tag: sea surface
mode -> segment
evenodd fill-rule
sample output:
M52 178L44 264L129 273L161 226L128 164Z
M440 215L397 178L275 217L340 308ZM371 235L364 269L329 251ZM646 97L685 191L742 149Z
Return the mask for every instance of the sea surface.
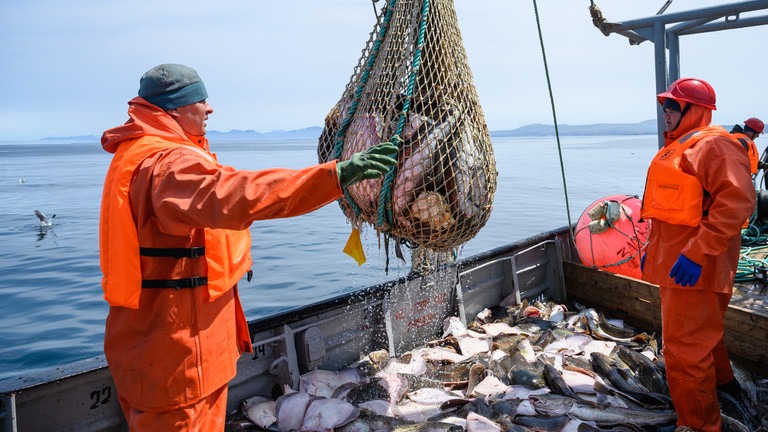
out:
M102 355L104 322L109 308L102 298L98 251L98 219L103 180L111 157L96 143L55 143L43 141L31 143L0 142L0 340L0 379L17 378ZM603 197L616 194L642 195L647 166L657 149L656 136L561 137L559 150L556 138L493 138L493 146L499 174L492 216L479 234L460 249L460 259L546 231L573 224L591 203ZM251 228L253 240L254 276L251 282L242 281L240 291L248 319L264 317L406 275L411 265L391 258L389 272L385 274L385 255L372 228L361 233L368 261L361 267L342 251L351 229L336 202L307 215L286 219L255 222ZM221 162L242 169L254 170L272 167L300 168L316 163L316 140L247 143L211 143ZM47 229L41 228L34 209L44 212L54 224Z

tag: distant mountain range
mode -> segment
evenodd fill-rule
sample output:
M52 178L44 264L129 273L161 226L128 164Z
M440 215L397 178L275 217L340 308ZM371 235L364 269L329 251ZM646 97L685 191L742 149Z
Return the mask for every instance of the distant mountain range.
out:
M627 124L613 124L605 123L585 125L574 125L562 124L558 125L558 134L564 136L591 136L614 135L655 135L657 132L657 123L655 119L651 119L639 123ZM490 131L491 137L522 137L555 136L555 129L553 125L537 124L529 124L513 130Z
M250 142L284 140L310 140L317 139L322 131L322 127L309 127L301 129L286 131L280 130L269 132L260 132L252 130L233 130L228 132L208 131L207 136L210 142ZM570 125L564 124L558 125L558 131L560 136L591 136L614 135L656 135L656 120L652 119L637 123L623 123L613 124L607 123L584 125ZM553 125L537 124L531 124L510 130L490 131L491 137L530 137L555 136L555 129ZM51 137L43 138L43 141L91 142L98 142L101 137L93 135L85 135L83 136L59 137Z

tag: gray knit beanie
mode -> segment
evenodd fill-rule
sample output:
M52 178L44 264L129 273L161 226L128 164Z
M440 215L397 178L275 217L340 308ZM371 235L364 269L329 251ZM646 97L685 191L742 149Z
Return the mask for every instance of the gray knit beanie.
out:
M178 64L162 64L152 68L143 75L140 81L139 96L164 110L169 110L201 101L207 99L208 95L204 84L196 71L190 67Z

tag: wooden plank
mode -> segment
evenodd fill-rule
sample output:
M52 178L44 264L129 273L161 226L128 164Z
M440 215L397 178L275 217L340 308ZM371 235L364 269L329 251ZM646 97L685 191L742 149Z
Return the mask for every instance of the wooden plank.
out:
M661 328L660 302L658 290L658 286L639 280L565 261L563 267L567 295L569 299L604 312L608 317L622 319L630 325L646 331L660 332ZM734 298L726 313L724 339L728 351L736 357L749 361L748 366L755 372L765 376L768 371L768 310L743 307L740 296L734 293Z
M629 324L647 331L657 332L661 329L660 302L657 287L635 279L614 274L569 262L564 262L563 268L567 295L569 299L604 312L608 317L622 319Z

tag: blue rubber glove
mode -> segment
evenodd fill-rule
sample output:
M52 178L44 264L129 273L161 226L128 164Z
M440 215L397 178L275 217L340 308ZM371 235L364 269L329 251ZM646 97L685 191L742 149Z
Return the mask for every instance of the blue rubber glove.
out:
M671 270L669 276L674 278L676 284L683 286L694 286L697 282L701 274L702 266L690 260L681 253Z
M347 187L360 181L381 177L397 164L397 158L398 148L395 144L388 142L384 142L371 147L365 151L353 154L349 160L337 163L337 168L340 182L343 187Z
M643 271L644 267L644 265L646 257L646 253L642 253L640 260L640 268L641 272Z

